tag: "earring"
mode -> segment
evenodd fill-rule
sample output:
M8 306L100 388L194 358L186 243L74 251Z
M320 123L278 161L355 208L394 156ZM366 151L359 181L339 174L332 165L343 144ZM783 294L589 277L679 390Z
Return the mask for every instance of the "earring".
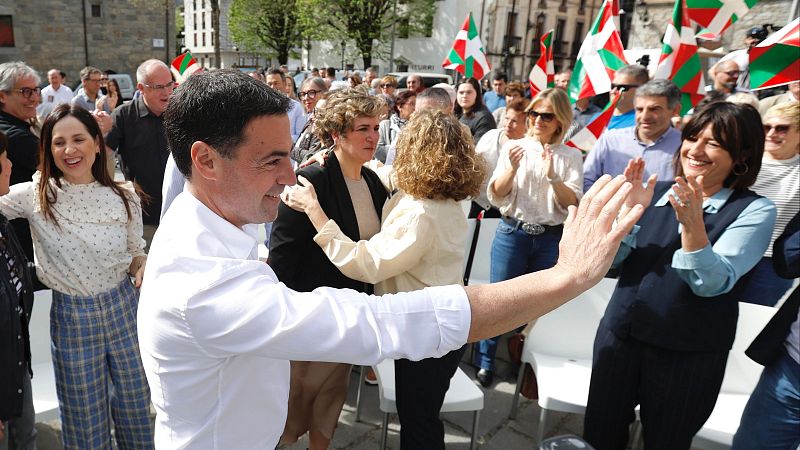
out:
M749 167L746 162L743 162L735 164L732 171L734 175L739 176L745 175L749 171ZM745 166L742 170L741 166Z

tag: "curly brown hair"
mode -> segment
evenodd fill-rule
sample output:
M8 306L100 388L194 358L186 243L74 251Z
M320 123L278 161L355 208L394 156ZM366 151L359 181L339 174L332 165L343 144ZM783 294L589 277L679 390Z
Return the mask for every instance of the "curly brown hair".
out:
M333 145L333 133L343 134L351 130L355 119L361 117L378 117L383 112L385 105L384 101L378 97L369 95L365 88L344 88L330 93L323 108L315 114L315 131L326 148Z
M398 154L393 164L399 188L416 198L435 199L448 199L460 201L478 194L486 169L486 162L476 154L470 130L451 114L434 109L415 112L401 133L397 144Z

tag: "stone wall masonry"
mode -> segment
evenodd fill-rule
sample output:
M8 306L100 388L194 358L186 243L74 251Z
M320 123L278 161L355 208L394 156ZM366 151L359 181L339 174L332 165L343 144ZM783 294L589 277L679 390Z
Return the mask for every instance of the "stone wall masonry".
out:
M79 82L78 73L87 63L102 70L111 69L121 73L129 73L134 79L136 67L144 60L154 58L169 62L175 55L175 26L174 21L175 7L174 0L84 0L86 5L86 33L88 45L84 45L84 25L82 4L74 0L12 0L10 7L14 27L16 51L5 56L0 52L0 62L11 59L11 55L25 61L39 72L44 80L50 68L57 67L68 74L67 85L74 86ZM91 17L91 4L100 4L102 17ZM164 48L153 48L153 39L164 39Z

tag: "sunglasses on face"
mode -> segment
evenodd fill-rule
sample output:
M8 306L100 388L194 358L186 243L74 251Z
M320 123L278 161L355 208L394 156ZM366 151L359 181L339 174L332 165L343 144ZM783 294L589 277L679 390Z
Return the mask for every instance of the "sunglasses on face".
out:
M302 100L307 97L310 99L315 99L317 95L317 94L321 91L312 89L307 91L302 91L298 93L298 97L301 101Z
M611 83L611 90L629 90L640 87L636 84L621 84Z
M765 125L763 126L765 134L769 134L773 129L776 133L781 134L785 133L789 131L790 127L789 125L774 125L776 126L769 125Z
M396 86L392 84L381 84L380 87L383 88L393 88Z
M542 113L535 111L530 111L528 114L532 119L534 122L537 118L541 118L543 122L547 122L548 123L552 121L555 117L555 113Z

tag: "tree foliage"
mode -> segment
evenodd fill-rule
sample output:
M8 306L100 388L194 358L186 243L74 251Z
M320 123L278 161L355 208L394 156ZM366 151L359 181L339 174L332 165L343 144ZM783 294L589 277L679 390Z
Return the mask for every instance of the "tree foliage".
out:
M298 21L300 4L297 0L233 0L230 11L229 20L229 27L233 40L244 49L255 52L264 52L276 56L280 64L286 64L291 53L302 44L302 29Z
M435 0L407 0L395 10L397 0L296 0L299 7L300 21L306 31L305 36L317 40L326 40L334 42L347 41L354 43L362 57L364 67L371 67L373 56L384 56L389 45L392 26L395 25L397 33L401 27L409 34L418 34L429 35L435 11Z

